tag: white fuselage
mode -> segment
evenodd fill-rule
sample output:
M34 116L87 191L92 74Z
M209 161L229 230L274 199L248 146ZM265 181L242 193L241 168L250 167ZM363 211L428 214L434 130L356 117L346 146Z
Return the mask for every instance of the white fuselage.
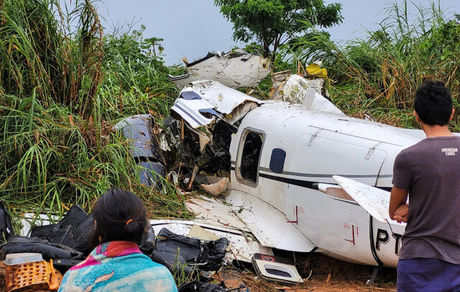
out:
M237 133L233 136L230 148L232 166L230 196L242 195L270 206L278 212L288 224L293 226L321 252L340 259L363 264L374 265L396 266L404 227L379 222L371 217L360 205L350 198L326 194L317 190L318 183L336 184L331 176L336 175L350 178L363 183L389 190L392 185L392 172L395 156L403 149L418 142L424 137L423 132L416 130L407 130L337 114L307 110L301 106L284 103L269 102L249 112L242 121ZM311 248L298 248L303 245L292 239L292 248L284 242L281 247L274 243L272 247L310 252ZM263 217L260 222L253 222L258 225L265 224ZM270 228L270 226L263 226L259 228Z

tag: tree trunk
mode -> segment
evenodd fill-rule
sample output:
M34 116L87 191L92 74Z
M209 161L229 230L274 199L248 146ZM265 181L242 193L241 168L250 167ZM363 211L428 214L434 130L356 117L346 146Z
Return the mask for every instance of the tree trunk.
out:
M276 57L276 53L278 46L279 48L279 43L278 38L277 41L276 39L273 47L273 51L271 53L270 60L272 67L273 67Z
M268 45L265 41L264 44L264 48L263 57L266 58L270 57L270 53L272 52L270 52L269 43Z

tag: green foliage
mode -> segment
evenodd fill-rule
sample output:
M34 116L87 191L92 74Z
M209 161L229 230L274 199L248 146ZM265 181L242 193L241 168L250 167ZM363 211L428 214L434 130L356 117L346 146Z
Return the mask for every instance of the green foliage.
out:
M301 36L294 37L286 44L280 47L280 54L275 58L274 67L278 70L289 70L296 71L298 60L305 64L306 62L321 60L325 63L328 58L332 62L336 55L337 49L336 44L331 41L329 33L321 31L313 30L312 31ZM304 24L308 26L309 22Z
M170 69L165 66L161 56L156 52L161 46L161 39L155 38L143 39L142 35L143 31L134 30L131 34L125 33L118 35L109 35L105 37L104 48L105 54L103 62L105 77L101 85L99 93L101 97L103 116L105 119L126 117L130 115L150 112L159 119L167 115L178 92L174 84L168 80L168 76Z
M341 10L341 4L333 3L326 6L323 0L249 0L245 1L225 0L214 0L215 5L220 6L222 14L233 23L234 32L233 39L247 42L254 39L263 47L263 53L264 57L270 57L274 60L278 47L299 34L305 33L312 27L329 27L342 21ZM306 27L304 24L305 20L310 23L311 27Z
M28 98L20 98L10 95L1 97L0 115L0 164L3 170L0 174L0 200L11 206L21 207L22 211L36 207L40 210L63 212L66 205L79 204L89 209L93 201L109 187L118 187L133 191L142 197L152 211L149 213L159 216L184 216L188 214L174 188L164 181L165 188L161 193L140 184L138 178L140 169L132 158L127 141L111 130L111 126L105 122L95 123L96 117L85 120L60 104L52 103L45 107L34 93Z
M125 75L121 78L123 90L129 90L131 86L145 85L147 76L138 75L134 77L144 77L139 80L133 80L129 73L141 71L141 74L145 74L145 67L152 66L161 73L168 74L168 69L163 65L163 61L156 51L160 48L162 39L154 38L143 39L143 31L145 27L140 30L135 30L131 33L122 33L119 35L109 35L105 37L104 46L104 50L105 54L103 62L106 71L111 73L114 72Z
M77 203L89 209L93 201L109 187L115 186L133 191L142 197L151 216L186 217L190 215L183 205L184 199L173 186L164 180L164 189L159 192L138 183L139 168L131 156L128 143L111 129L121 118L136 114L152 113L158 123L166 116L178 92L167 76L173 68L166 67L162 59L162 40L154 37L143 39L142 30L102 37L97 14L89 1L79 0L67 16L63 14L58 1L50 0L25 1L0 0L0 180L0 200L11 206L27 210L33 209L63 212L66 206ZM336 45L327 33L316 30L317 26L328 26L341 21L340 5L324 6L323 1L223 1L216 1L222 11L235 24L235 37L257 40L246 48L250 52L273 52L280 48L281 53L272 55L277 70L296 69L299 60L304 65L316 60L322 60L329 73L331 84L328 88L334 103L348 113L358 117L371 116L376 120L401 126L415 126L411 111L415 90L425 79L440 79L450 88L457 108L459 103L460 81L460 26L455 20L444 20L439 8L433 5L428 9L417 7L421 18L412 23L407 16L407 5L390 7L387 16L377 31L370 32L367 38L351 42L342 47ZM267 77L254 92L262 98L271 86L271 80ZM460 131L460 120L457 114L453 123L455 130ZM77 30L71 33L68 24L77 21ZM280 17L286 17L286 22L280 23ZM56 11L57 20L51 11Z
M63 14L58 1L52 0L29 1L25 0L3 0L0 15L0 90L7 94L11 94L27 98L35 90L37 98L48 104L53 100L60 103L73 106L79 113L89 116L92 100L96 94L99 83L101 79L100 65L102 58L101 42L102 38L102 31L97 13L89 0L75 2L75 8L70 12L67 19ZM76 15L79 29L78 34L73 35L68 32L66 24L73 20ZM60 23L55 16L53 11L59 11Z
M199 271L197 266L188 265L187 263L183 264L180 261L180 249L178 246L177 250L176 255L174 262L173 269L172 273L177 287L179 287L187 283L194 281L200 281L200 276Z
M21 95L22 94L29 95L35 87L44 95L46 95L54 90L51 79L59 76L59 56L57 53L59 45L62 41L62 37L59 37L57 21L50 11L51 3L42 1L41 2L29 1L2 1L3 8L0 12L2 17L2 24L0 28L0 65L1 75L0 84L3 90L9 93ZM29 37L32 35L36 36L33 38Z
M403 2L401 6L395 4L387 9L387 17L381 22L378 30L369 32L367 38L352 41L342 47L332 42L327 34L319 32L293 39L283 50L286 57L280 62L287 60L290 66L294 67L298 59L303 65L318 60L323 61L323 66L327 68L329 76L334 85L329 88L333 101L342 109L348 113L360 117L369 114L376 120L400 126L412 127L417 126L410 115L416 88L426 80L441 80L449 87L455 103L458 104L460 88L460 26L455 20L445 20L440 7L432 4L427 8L415 6L419 16L412 21L408 15L408 2ZM455 130L460 130L459 116L455 115L453 125Z
M89 0L75 2L68 14L63 13L58 1L47 0L31 1L24 0L16 1L0 1L1 14L0 21L0 151L0 200L13 207L20 207L21 211L32 210L63 213L69 205L80 204L88 210L95 199L110 187L118 187L133 191L144 200L150 216L175 217L185 217L190 216L183 203L183 198L172 184L163 179L163 189L158 191L140 184L139 179L140 168L132 158L129 143L112 130L112 126L122 118L135 114L152 113L159 123L166 116L178 90L167 79L168 69L161 58L161 39L156 38L142 39L142 31L103 37L97 14ZM75 31L70 32L71 23L76 24Z

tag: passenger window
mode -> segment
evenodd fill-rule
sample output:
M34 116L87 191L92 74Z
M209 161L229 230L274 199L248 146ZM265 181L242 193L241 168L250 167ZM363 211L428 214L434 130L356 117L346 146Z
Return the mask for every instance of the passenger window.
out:
M255 183L257 182L258 173L258 169L261 151L262 145L262 135L258 133L254 132L249 132L245 138L241 159L240 169L241 177L245 180Z
M283 174L285 160L286 158L286 152L282 149L278 148L274 148L272 151L269 167L272 172L281 174L282 172Z

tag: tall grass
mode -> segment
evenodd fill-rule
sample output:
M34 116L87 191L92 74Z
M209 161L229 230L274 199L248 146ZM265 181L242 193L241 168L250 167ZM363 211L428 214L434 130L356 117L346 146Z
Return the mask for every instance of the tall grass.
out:
M167 74L170 70L155 51L158 45L157 38L144 39L141 31L103 36L97 13L89 0L77 0L70 10L59 6L59 0L0 0L0 200L26 211L30 209L63 212L71 205L77 203L89 209L93 201L109 187L119 187L133 191L143 198L151 216L186 217L190 215L184 206L184 199L176 189L165 180L161 191L141 185L138 178L139 168L131 157L129 143L112 130L112 126L122 118L136 114L152 113L160 126L178 92L172 83L167 80ZM369 32L368 37L351 42L342 47L331 42L327 34L316 32L297 38L284 48L287 57L277 59L278 69L295 68L299 59L303 64L320 59L328 70L331 81L329 88L333 102L349 114L360 117L366 114L379 121L401 126L415 126L411 113L414 91L426 79L440 79L450 88L457 106L459 101L460 25L453 20L444 20L439 6L416 7L420 18L410 21L406 2L401 6L393 5L377 31ZM459 114L453 123L456 130L460 130Z
M369 32L366 38L354 40L344 46L340 46L330 41L328 34L319 32L295 39L290 45L285 48L295 63L298 59L304 64L316 60L322 60L329 73L333 86L329 87L333 101L341 108L350 114L361 117L366 113L381 121L400 126L411 127L416 126L414 120L410 115L416 88L429 79L441 80L450 88L455 105L458 105L460 88L460 25L454 19L446 20L438 3L433 2L427 7L417 5L404 0L401 5L394 4L386 10L387 15L380 24L378 30ZM454 117L453 126L456 131L460 131L460 115ZM412 19L409 12L410 4L418 14Z
M64 14L57 0L40 0L36 1L20 0L2 0L2 8L0 12L0 86L5 93L20 96L30 96L34 91L37 98L50 105L52 101L71 106L80 114L88 117L91 112L93 99L97 92L98 86L102 79L101 65L103 56L102 45L102 30L97 13L89 0L76 0L74 9ZM73 33L69 30L69 23L77 18L77 32Z
M139 179L140 168L131 157L130 143L111 129L119 119L135 114L152 113L159 122L165 117L177 92L173 84L166 80L168 70L159 56L150 53L153 43L143 39L139 33L103 37L102 30L96 10L89 0L77 0L72 7L61 7L56 0L0 0L0 168L0 201L24 211L62 213L73 204L80 204L89 211L94 200L110 187L117 187L136 192L145 201L150 216L175 217L186 217L191 215L184 207L184 199L175 187L163 179L161 192L140 184Z
M127 141L112 131L110 125L103 123L99 131L92 118L88 121L72 113L66 108L54 103L45 108L33 93L30 98L19 98L11 95L3 96L0 108L0 131L2 138L0 142L0 164L3 170L0 174L0 200L23 209L35 209L63 212L72 204L79 204L88 209L93 201L107 189L114 186L133 191L140 195L149 206L153 208L149 214L162 216L188 216L187 212L183 206L183 200L173 187L164 181L164 191L158 192L151 188L139 184L138 175L140 169L132 158ZM95 141L98 130L101 137L100 144Z
M140 113L152 113L159 121L163 117L169 114L169 110L178 92L174 84L168 80L167 75L170 69L165 66L162 58L155 53L155 48L156 44L147 39L143 39L143 30L135 30L131 33L121 33L106 36L104 46L105 56L104 61L105 77L101 85L99 95L103 104L102 108L104 117L125 116Z

